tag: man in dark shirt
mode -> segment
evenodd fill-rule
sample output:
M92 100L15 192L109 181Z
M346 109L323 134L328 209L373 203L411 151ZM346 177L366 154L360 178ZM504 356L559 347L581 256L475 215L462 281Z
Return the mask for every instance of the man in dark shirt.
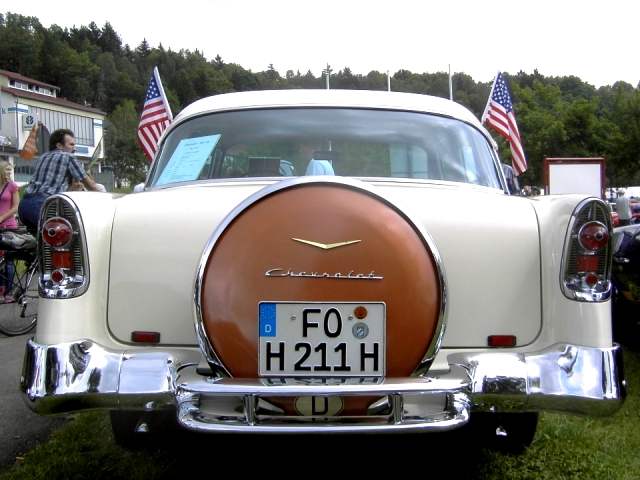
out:
M42 155L38 162L34 173L25 190L25 194L20 202L18 214L23 224L34 233L37 229L41 207L49 196L65 191L70 181L74 180L82 182L88 190L99 191L97 184L86 174L82 165L73 155L75 151L75 140L74 133L67 129L58 129L51 134L49 145L50 151Z

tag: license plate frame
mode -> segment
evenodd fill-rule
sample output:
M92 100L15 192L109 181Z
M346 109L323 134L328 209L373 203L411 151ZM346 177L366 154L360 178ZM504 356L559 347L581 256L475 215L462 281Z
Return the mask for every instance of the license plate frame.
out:
M260 301L258 305L259 377L311 377L338 378L361 377L384 377L386 368L386 304L382 302L353 302Z

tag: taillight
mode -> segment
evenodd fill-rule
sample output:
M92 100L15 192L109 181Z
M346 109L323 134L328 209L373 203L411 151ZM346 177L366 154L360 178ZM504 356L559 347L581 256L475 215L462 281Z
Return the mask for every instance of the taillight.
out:
M609 231L605 225L597 221L593 221L582 225L578 234L578 240L580 244L585 250L594 251L600 250L606 247L609 239Z
M46 201L41 211L39 245L41 275L40 280L40 292L42 296L49 298L70 298L82 295L88 286L88 266L83 226L79 212L72 200L64 196L55 195Z
M48 219L42 226L42 240L48 245L56 249L64 248L68 246L72 240L73 232L71 224L66 220L59 217Z
M581 202L576 208L571 218L567 233L563 258L562 277L561 282L565 296L574 300L593 302L599 302L607 300L611 293L611 283L610 279L611 265L611 220L609 208L604 202L592 198Z

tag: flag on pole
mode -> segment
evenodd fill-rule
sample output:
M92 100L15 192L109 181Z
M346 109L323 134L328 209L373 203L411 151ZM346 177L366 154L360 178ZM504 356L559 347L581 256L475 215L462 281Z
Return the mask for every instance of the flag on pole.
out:
M37 142L37 135L39 127L39 123L36 122L32 128L19 155L22 158L26 160L30 160L38 153Z
M95 148L90 161L88 165L85 169L87 173L91 174L92 170L92 169L99 159L99 155L101 151L102 142L104 138L105 137L101 137L98 143Z
M498 72L493 83L489 98L481 120L483 124L486 123L491 127L499 134L506 139L510 146L512 154L512 164L516 175L520 175L526 171L527 167L527 163L516 121L511 98L506 82L502 74Z
M151 162L158 149L158 142L161 135L173 119L169 103L168 102L162 85L157 67L154 67L150 81L147 89L138 130L138 139L146 157Z

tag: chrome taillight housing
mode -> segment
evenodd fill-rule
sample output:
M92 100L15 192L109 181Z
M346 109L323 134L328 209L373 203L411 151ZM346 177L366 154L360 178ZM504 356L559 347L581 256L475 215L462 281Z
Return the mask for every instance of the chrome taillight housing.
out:
M39 226L38 244L40 260L40 295L47 298L71 298L79 296L86 291L89 283L89 274L86 244L81 216L76 206L70 198L61 195L57 195L48 199L42 208Z
M566 235L561 272L561 287L565 296L573 300L589 302L600 302L605 301L611 296L611 264L612 260L610 211L607 205L599 199L589 198L579 203L572 215Z

